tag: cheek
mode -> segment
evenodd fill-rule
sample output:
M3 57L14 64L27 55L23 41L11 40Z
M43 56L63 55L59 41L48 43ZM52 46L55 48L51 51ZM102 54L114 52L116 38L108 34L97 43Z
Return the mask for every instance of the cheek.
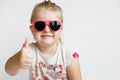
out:
M36 38L39 34L36 32L35 31L33 27L29 28L31 29L32 35Z
M59 39L61 36L61 31L59 31L55 33L55 38Z
M34 31L32 31L32 34L35 40L38 41L40 37L40 33L38 33Z

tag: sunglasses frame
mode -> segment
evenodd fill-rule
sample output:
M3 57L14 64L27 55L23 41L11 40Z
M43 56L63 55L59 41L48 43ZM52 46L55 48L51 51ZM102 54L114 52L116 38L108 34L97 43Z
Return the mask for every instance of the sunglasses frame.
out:
M49 22L56 21L60 23L60 27L57 31L56 29L57 32L62 26L62 22L58 20L37 20L33 22L32 23L32 27L33 27L35 31L40 32L45 30L46 28L46 26L48 26L50 30L55 32L55 30L52 30L49 24L51 23ZM40 21L45 23L45 25L44 29L40 31L36 29L34 25L35 25L36 22L39 22Z

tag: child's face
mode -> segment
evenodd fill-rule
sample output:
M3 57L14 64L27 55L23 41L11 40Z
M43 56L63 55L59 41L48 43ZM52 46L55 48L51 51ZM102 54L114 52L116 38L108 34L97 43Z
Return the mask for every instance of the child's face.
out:
M59 30L55 31L50 30L50 29L47 24L45 28L43 31L39 31L39 32L35 30L33 26L30 27L30 28L35 39L38 44L41 45L46 46L51 45L58 42L60 38L61 35L62 25ZM47 9L42 9L42 11L41 9L35 17L33 22L36 21L43 20L41 21L47 20L51 21L56 20L61 22L60 19L59 19L57 14L55 13L57 12L46 10Z

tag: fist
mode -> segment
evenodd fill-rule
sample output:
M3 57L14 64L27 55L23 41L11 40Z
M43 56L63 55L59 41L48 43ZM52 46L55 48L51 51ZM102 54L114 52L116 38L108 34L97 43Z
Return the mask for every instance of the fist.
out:
M29 48L29 43L28 39L25 39L25 41L20 51L19 52L19 60L18 58L19 62L19 65L21 69L25 69L29 68L32 64L33 58L33 56Z

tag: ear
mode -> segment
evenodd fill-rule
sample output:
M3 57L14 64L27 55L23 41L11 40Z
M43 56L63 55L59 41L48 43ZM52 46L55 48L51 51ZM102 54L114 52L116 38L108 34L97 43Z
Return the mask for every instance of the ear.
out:
M30 30L32 29L32 25L29 26Z
M32 25L29 26L31 27L29 27L32 33L34 31Z
M61 26L61 32L63 30L63 26Z

